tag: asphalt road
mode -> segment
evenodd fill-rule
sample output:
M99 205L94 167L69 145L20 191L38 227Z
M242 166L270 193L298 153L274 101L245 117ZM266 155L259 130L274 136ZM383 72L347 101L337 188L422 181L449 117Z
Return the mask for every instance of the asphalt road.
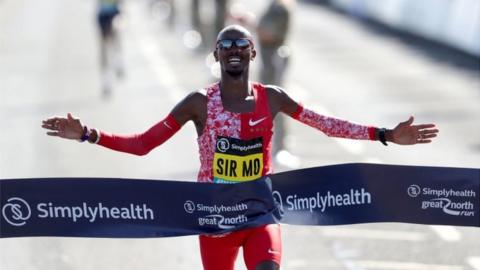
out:
M169 29L164 21L153 19L143 1L128 2L120 25L125 78L114 81L114 90L110 98L102 98L98 61L98 44L94 13L94 1L50 0L2 0L0 4L0 137L0 179L32 177L111 177L194 180L199 165L193 125L189 123L171 140L145 157L136 157L108 151L100 147L47 137L39 125L43 118L72 112L90 126L113 132L126 133L142 130L164 117L176 102L188 93L213 81L207 55L201 50L190 50L184 46L185 33L188 29L187 1L177 1L178 16L174 29ZM297 5L291 40L292 59L287 78L286 90L308 106L320 112L366 124L391 127L413 115L418 122L434 122L441 129L440 136L433 144L409 147L390 145L386 148L377 142L360 142L331 139L314 130L293 121L288 121L288 149L301 159L301 167L353 162L464 167L480 167L480 76L478 67L454 52L405 38L389 31L357 21L319 6L303 3ZM394 223L323 227L283 226L284 244L283 269L374 270L480 270L480 230L473 228L403 224ZM56 238L0 239L0 266L1 270L57 269L201 269L196 236L164 239L130 240ZM265 5L253 1L243 1L254 15L259 13ZM211 1L204 1L207 24L211 19ZM258 63L252 67L252 79L256 78ZM237 269L244 269L240 258Z

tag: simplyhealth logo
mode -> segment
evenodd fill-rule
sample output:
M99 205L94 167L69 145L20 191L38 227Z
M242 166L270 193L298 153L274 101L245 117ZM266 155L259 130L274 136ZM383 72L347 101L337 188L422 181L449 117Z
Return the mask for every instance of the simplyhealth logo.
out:
M364 187L359 189L350 189L344 193L334 193L328 190L327 192L322 194L319 192L312 196L304 197L299 196L296 194L289 194L283 200L284 196L278 191L273 191L272 194L275 202L281 213L285 213L285 210L292 211L302 211L307 210L311 212L318 210L322 212L322 213L326 211L330 208L355 206L358 205L367 205L372 203L372 195Z
M31 215L31 210L29 205L24 199L17 197L13 197L8 199L6 204L2 208L2 216L10 225L15 226L24 226Z
M72 206L66 205L56 205L52 202L44 203L46 202L37 203L33 209L36 213L34 214L31 207L24 199L17 197L13 197L8 199L2 208L2 216L6 222L13 226L24 226L33 214L38 218L43 219L68 219L75 223L81 219L88 220L91 224L101 219L130 220L154 220L154 211L145 204L140 205L131 203L123 207L117 207L107 206L100 202L92 205L84 202L79 205Z

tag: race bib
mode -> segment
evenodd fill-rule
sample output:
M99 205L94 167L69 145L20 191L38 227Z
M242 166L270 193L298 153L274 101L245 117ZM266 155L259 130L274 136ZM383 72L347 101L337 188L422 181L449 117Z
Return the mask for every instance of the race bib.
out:
M213 170L214 180L215 183L232 183L255 180L262 176L263 164L263 141L261 137L249 140L242 140L233 138L218 136L215 149Z

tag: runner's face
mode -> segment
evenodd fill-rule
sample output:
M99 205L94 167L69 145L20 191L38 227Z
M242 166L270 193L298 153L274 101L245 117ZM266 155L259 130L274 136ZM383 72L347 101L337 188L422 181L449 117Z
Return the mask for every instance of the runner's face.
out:
M240 31L232 30L224 33L219 37L219 41L222 40L232 40L233 42L230 48L225 48L221 46L218 42L214 54L217 61L219 61L222 70L232 76L241 76L244 72L248 72L249 62L251 60L255 57L256 53L253 47L253 43L249 40L249 46L247 47L238 46L235 44L235 40L242 39L247 39L251 40L251 37Z

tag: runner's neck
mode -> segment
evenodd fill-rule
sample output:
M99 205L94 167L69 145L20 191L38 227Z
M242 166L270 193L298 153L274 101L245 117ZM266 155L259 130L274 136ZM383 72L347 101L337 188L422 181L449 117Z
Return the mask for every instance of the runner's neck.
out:
M254 110L255 105L255 101L254 94L252 88L252 84L247 82L247 85L223 85L220 82L220 87L222 104L225 110L230 111L236 113L241 113L250 112Z
M222 100L224 101L237 102L241 102L247 99L248 97L253 95L250 82L247 80L238 80L240 81L232 80L221 80L219 85L221 93Z

